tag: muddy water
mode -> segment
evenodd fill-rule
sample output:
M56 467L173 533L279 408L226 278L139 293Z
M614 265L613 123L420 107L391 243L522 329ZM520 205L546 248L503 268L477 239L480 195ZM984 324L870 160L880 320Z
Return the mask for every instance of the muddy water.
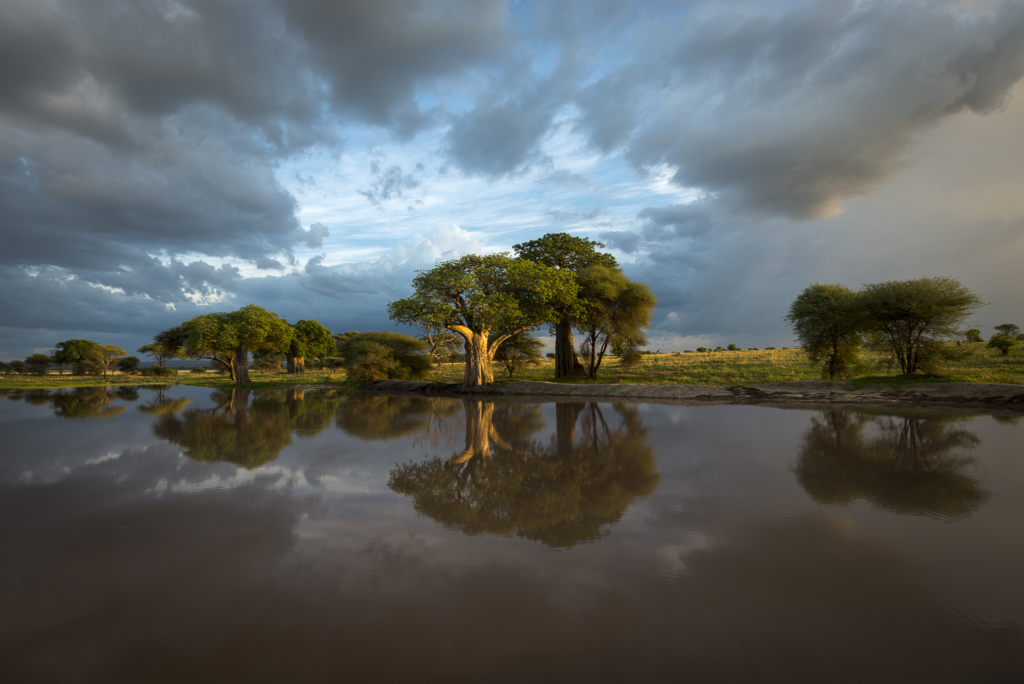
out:
M590 402L479 401L320 392L226 392L172 387L36 392L0 399L0 657L3 681L461 681L1024 682L1024 423L1007 417L788 410L749 406L690 407Z

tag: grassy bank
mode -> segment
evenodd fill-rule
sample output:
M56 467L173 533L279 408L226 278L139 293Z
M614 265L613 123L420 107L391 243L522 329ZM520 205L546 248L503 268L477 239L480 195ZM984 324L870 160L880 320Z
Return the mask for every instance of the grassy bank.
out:
M811 366L804 351L788 350L742 351L705 353L644 355L638 365L631 369L622 368L617 358L607 358L602 366L597 383L682 384L721 386L740 386L819 378L821 369ZM233 386L227 374L212 372L198 375L182 372L175 378L153 378L115 374L107 377L55 375L42 376L22 375L0 376L0 390L120 384L158 384L176 383L216 388ZM1024 350L1016 348L1007 357L976 343L974 353L967 361L948 366L944 380L952 381L1024 384ZM337 370L310 371L300 376L292 376L282 372L250 372L253 389L292 387L302 385L345 385L345 371ZM859 383L883 383L902 384L915 381L895 377L898 372L879 365L879 358L869 353L865 356L869 368ZM545 359L537 366L530 366L514 375L512 379L553 381L553 360ZM448 382L462 381L463 364L446 364L431 372L427 379ZM507 379L507 372L496 363L494 367L495 380ZM560 381L572 383L588 383L593 381L573 378Z

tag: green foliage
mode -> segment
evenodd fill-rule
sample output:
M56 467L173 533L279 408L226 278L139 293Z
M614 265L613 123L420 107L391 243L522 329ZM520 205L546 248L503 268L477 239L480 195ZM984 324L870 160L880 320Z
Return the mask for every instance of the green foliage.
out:
M542 341L525 332L520 332L506 339L497 349L494 355L494 360L500 363L512 378L514 372L525 368L527 364L538 365L544 345Z
M999 350L1004 356L1008 355L1011 349L1018 344L1016 339L1001 334L997 334L992 336L986 346L988 348Z
M234 312L205 314L189 320L181 326L185 331L184 348L187 355L193 358L211 360L229 372L233 380L241 384L248 384L248 352L262 349L283 350L287 348L292 338L292 330L285 320L261 307L250 304Z
M731 351L736 351L741 350L734 344L731 343L727 345L726 350Z
M106 376L111 364L117 359L126 355L125 350L115 345L97 345L92 346L86 363L91 372L101 373Z
M196 366L189 369L190 374L201 375L205 374L206 369L200 366Z
M994 330L996 330L998 335L1014 339L1018 338L1021 334L1021 330L1019 326L1015 324L1010 324L1008 323L994 326Z
M803 291L792 304L785 319L792 325L795 336L814 364L822 364L821 378L828 379L852 377L861 366L859 353L867 323L856 292L840 284L824 284L814 283Z
M45 374L49 366L52 362L52 358L45 354L36 353L31 355L25 359L25 365L30 372L38 374Z
M258 371L266 372L281 371L281 356L275 354L262 353L254 356L253 368Z
M420 271L413 283L415 291L412 297L390 303L388 309L390 318L397 323L438 329L445 328L461 336L466 341L467 359L463 385L472 386L491 381L490 361L497 346L507 337L548 322L554 322L567 311L575 313L579 307L576 298L578 288L571 273L504 254L483 255L470 255L440 264L428 271Z
M979 343L984 341L981 334L980 330L976 328L972 328L964 331L964 341L971 343Z
M979 297L956 280L946 277L935 277L864 285L860 295L861 306L868 325L875 335L876 346L886 350L905 375L920 371L932 374L939 372L945 363L969 354L970 350L944 344L948 340L962 339L965 333L962 327L968 317L985 304Z
M186 358L184 346L189 333L182 325L159 332L154 338L154 342L141 347L136 351L149 355L162 369L167 361L177 358Z
M13 360L7 364L9 371L17 374L21 374L26 373L27 367L24 361L18 360Z
M162 377L171 377L177 375L177 371L172 368L156 365L155 365L144 368L141 372L143 376Z
M603 266L617 269L618 265L613 255L597 252L595 248L605 248L604 244L585 238L574 236L567 233L550 233L540 238L512 246L518 257L554 268L576 271L592 266Z
M126 357L118 359L116 363L117 370L128 375L133 375L139 370L140 360L137 356L127 356Z
M339 351L345 360L348 379L358 383L366 383L389 379L421 379L429 371L431 363L429 356L423 353L427 348L426 342L407 335L393 332L367 332L347 336L339 344Z
M576 275L580 288L579 297L585 305L576 318L576 325L584 337L580 354L585 357L590 379L596 379L602 360L610 345L620 340L624 347L631 343L635 349L647 343L644 331L650 324L651 315L657 300L644 284L630 280L619 269L598 265L583 269Z
M58 343L51 354L54 363L57 367L59 373L63 374L63 370L69 366L75 366L77 372L82 372L85 363L96 343L89 340L73 339Z
M311 357L322 358L333 354L336 350L335 340L332 336L332 332L315 320L299 320L292 328L292 338L290 344L291 353L297 357Z

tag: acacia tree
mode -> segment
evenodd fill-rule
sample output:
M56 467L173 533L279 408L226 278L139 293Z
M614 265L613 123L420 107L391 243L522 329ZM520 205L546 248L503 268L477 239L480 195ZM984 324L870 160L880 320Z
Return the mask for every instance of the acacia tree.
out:
M610 345L619 340L637 346L647 343L643 329L649 327L652 312L657 300L646 285L630 280L617 268L611 268L598 265L581 270L577 275L580 288L579 296L586 304L585 310L576 318L576 325L584 337L582 347L589 377L596 379L602 360Z
M287 368L287 373L298 374L305 373L305 357L323 357L333 353L336 347L331 331L315 320L299 320L292 328L292 333L290 341L286 350Z
M995 325L993 330L996 330L998 335L1013 339L1017 339L1021 333L1021 329L1017 324L1008 324Z
M507 371L510 379L514 372L523 368L528 364L535 365L539 364L544 345L542 341L525 332L521 332L511 336L497 348L494 357Z
M248 356L250 349L258 349L266 344L285 349L290 341L291 329L285 320L261 307L250 304L234 312L205 314L189 320L181 326L189 332L185 342L185 353L194 358L212 360L226 368L235 384L250 384L248 369Z
M158 366L162 373L167 362L172 359L186 357L184 349L185 342L188 336L188 331L182 326L178 326L162 331L153 337L154 342L138 348L136 352L148 354Z
M953 278L935 277L864 285L860 295L861 303L869 325L878 337L881 346L892 355L904 374L911 374L919 370L934 371L943 360L957 357L957 351L944 342L964 337L962 327L970 315L985 304L977 295Z
M828 379L851 377L860 366L859 350L864 338L866 323L858 293L841 284L826 284L814 283L806 288L795 300L784 318L792 325L795 336L813 363L822 365L821 378Z
M59 342L55 347L51 355L60 375L62 375L64 368L70 365L80 369L88 358L90 352L96 343L88 340L76 339Z
M468 255L459 259L445 262L428 271L420 271L413 283L415 291L411 297L388 304L389 318L398 323L419 326L427 325L445 328L459 335L464 341L466 358L463 387L471 387L490 383L493 379L491 363L498 347L512 335L555 321L565 312L569 315L578 314L577 287L572 273L523 259L516 259L507 254Z
M104 377L106 377L110 366L115 360L126 355L125 350L115 345L95 345L91 350L87 362L97 370L101 370Z
M595 248L605 248L604 244L592 240L571 235L567 233L550 233L538 239L513 246L518 257L561 270L565 270L575 273L585 268L598 265L617 269L617 262L611 254L597 252ZM555 378L565 376L584 370L575 352L572 330L575 308L570 307L559 311L555 326Z

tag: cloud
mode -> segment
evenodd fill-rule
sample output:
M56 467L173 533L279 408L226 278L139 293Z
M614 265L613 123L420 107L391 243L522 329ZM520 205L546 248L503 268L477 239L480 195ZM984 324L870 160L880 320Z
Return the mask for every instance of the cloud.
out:
M404 174L400 165L393 165L383 171L377 162L373 162L370 169L375 181L369 190L358 190L359 194L365 197L374 205L379 207L384 203L394 199L404 199L407 191L415 189L421 185L413 174ZM423 164L417 164L417 171L423 172Z
M907 154L918 134L958 111L993 112L1005 104L1012 86L1024 75L1024 5L1000 2L990 14L957 14L942 7L915 3L861 3L851 1L808 5L773 15L746 16L739 12L722 12L705 20L649 30L640 59L613 70L582 90L576 101L581 113L576 125L596 148L606 152L619 148L640 169L667 164L675 169L674 182L718 196L736 210L807 220L839 214L843 201L870 195L907 165Z

